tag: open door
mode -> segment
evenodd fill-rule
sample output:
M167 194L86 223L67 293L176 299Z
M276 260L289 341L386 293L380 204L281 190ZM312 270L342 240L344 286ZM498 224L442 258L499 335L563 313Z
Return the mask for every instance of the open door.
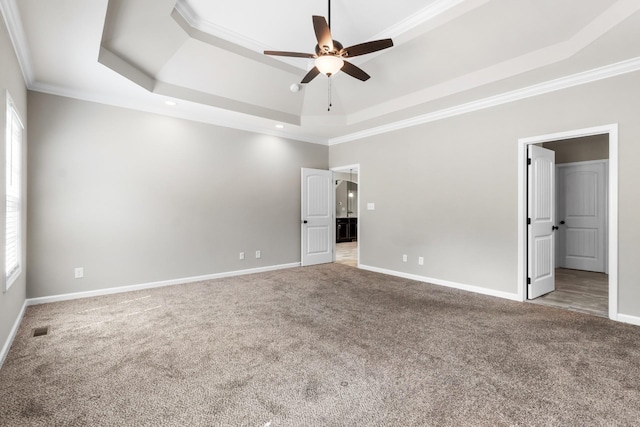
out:
M333 249L335 237L334 228L334 204L335 192L333 184L333 171L302 168L302 172L301 231L302 250L301 261L302 266L306 266L333 262Z
M529 145L528 188L528 274L527 299L533 299L555 290L555 267L554 263L555 257L554 232L557 228L555 221L555 152L535 145Z

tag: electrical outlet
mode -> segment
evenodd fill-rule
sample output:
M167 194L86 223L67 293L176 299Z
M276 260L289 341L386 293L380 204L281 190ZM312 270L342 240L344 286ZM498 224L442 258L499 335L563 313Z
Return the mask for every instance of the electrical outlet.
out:
M408 260L408 256L405 254L403 254L402 258L403 262L407 262Z
M79 267L74 269L74 276L76 279L83 278L84 276L84 274L83 267Z
M418 260L418 264L420 265L424 265L424 257L419 257Z
M259 250L257 250L255 254L255 258L257 259L261 258L261 251Z
M240 252L239 254L239 258L240 260L244 260L245 258L245 254L244 252Z

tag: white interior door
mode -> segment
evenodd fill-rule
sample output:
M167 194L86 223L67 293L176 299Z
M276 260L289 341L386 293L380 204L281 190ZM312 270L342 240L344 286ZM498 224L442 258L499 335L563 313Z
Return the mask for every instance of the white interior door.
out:
M586 162L557 165L558 213L559 226L558 237L558 267L599 272L605 272L606 260L606 177L607 173L606 160L594 162Z
M555 210L555 184L554 180L555 170L555 152L535 145L529 145L529 154L530 164L528 168L528 278L527 299L533 299L555 290L554 252Z
M302 227L301 231L302 245L301 264L305 266L333 262L333 249L335 237L334 228L335 224L334 213L334 204L335 192L333 184L333 171L302 168L302 192L301 213Z

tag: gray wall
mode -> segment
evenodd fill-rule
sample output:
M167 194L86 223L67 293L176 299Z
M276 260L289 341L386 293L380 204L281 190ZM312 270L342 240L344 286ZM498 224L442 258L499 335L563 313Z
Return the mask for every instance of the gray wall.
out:
M30 135L29 178L30 182L28 298L138 284L291 263L300 262L300 167L327 168L328 147L246 132L34 92L29 92ZM84 279L73 279L74 267L84 267ZM237 259L240 251L247 253L244 262ZM255 250L261 250L263 258L255 260Z
M9 91L11 97L23 120L27 122L27 90L3 19L0 18L0 121L0 151L2 170L0 174L0 186L3 191L3 197L4 201L5 177L5 133L6 109L5 90ZM26 243L23 240L22 273L6 293L2 293L2 285L0 282L0 350L5 343L25 301L26 289ZM23 179L26 179L27 134L25 128L24 153L23 157L24 167ZM4 207L0 212L0 235L5 236ZM25 202L23 206L23 239L26 234L26 213L27 207ZM0 256L2 263L2 271L4 271L4 256ZM26 185L22 193L26 195Z
M614 123L619 123L619 312L640 317L640 221L640 168L636 165L640 154L640 97L630 95L631 90L640 86L640 73L633 73L456 117L330 147L330 167L360 163L360 194L362 206L374 201L376 209L360 211L360 262L366 265L512 293L517 293L517 241L518 167L517 140L521 138ZM425 266L418 266L417 256L425 256ZM410 263L402 263L402 254L409 254Z
M629 95L629 89L640 86L639 72L465 115L327 148L310 144L37 93L29 93L28 232L28 297L39 297L217 273L299 261L300 167L324 168L360 163L361 203L376 202L376 210L360 212L360 262L368 265L512 293L517 292L517 138L613 123L620 123L619 268L621 313L640 317L640 265L637 261L640 251L640 170L634 162L640 155L640 99ZM26 121L27 92L4 25L0 27L0 84L9 91ZM24 272L8 293L0 295L0 344L5 341L27 294ZM84 279L73 279L74 266L86 269ZM252 253L260 248L263 258L255 261ZM425 266L417 266L417 256L425 256ZM238 261L239 251L246 251L247 260ZM400 261L403 253L410 254L410 263Z
M578 138L557 142L551 142L543 143L542 146L555 151L555 163L558 164L587 161L609 159L609 153L608 135L595 135L593 136Z

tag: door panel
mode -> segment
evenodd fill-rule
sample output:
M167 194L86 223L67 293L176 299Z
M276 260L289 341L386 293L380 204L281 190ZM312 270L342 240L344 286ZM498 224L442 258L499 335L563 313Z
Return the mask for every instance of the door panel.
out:
M565 250L566 260L570 261L576 258L587 258L592 259L597 256L597 230L591 229L572 228L567 230L566 235L566 243ZM567 266L565 261L564 268L572 268Z
M333 262L334 214L334 201L335 193L333 185L333 172L324 170L302 168L302 189L301 212L302 227L301 231L302 241L302 248L301 261L303 266Z
M558 165L557 169L558 187L558 214L560 222L560 229L558 235L558 267L599 272L604 272L606 264L606 187L606 161Z
M528 227L528 275L529 281L527 293L528 299L533 299L552 291L555 289L555 277L554 262L555 250L554 246L555 206L555 184L554 180L555 172L555 152L538 146L530 145L529 150L529 157L531 161L528 172L528 216L530 223Z

